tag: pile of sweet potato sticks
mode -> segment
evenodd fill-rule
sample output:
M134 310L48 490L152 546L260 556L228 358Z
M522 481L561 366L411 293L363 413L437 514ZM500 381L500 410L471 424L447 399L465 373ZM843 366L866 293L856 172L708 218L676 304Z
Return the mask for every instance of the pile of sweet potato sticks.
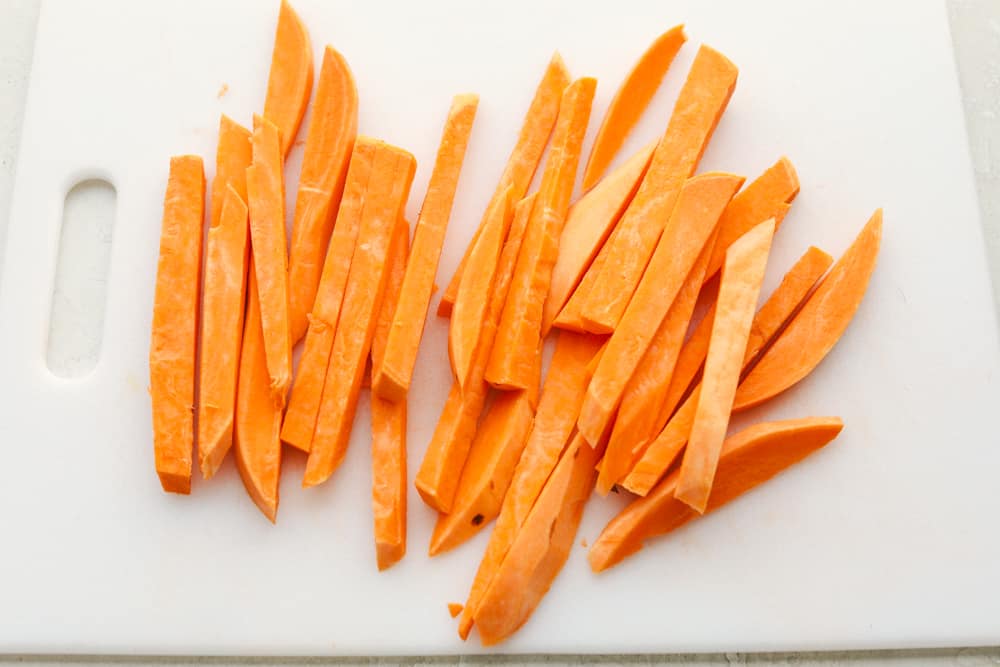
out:
M877 211L837 262L817 247L808 248L766 300L759 296L773 237L800 188L790 160L782 158L751 182L728 173L693 174L737 83L737 67L710 46L700 46L662 136L609 172L608 168L687 37L679 25L656 39L616 90L583 169L583 194L572 197L597 81L571 78L558 54L548 63L479 228L437 306L437 315L450 318L449 351L454 382L414 480L420 497L440 514L429 545L432 556L460 545L495 519L496 523L466 603L449 605L464 639L475 623L484 645L503 641L526 621L567 559L587 500L616 488L636 496L589 549L590 567L601 572L641 548L644 543L729 502L834 439L843 425L834 416L761 423L727 437L730 416L785 391L815 369L846 329L866 291L880 245L881 213ZM344 460L363 383L370 378L374 525L377 566L388 568L406 553L407 399L478 98L459 94L452 102L413 235L403 214L417 163L407 151L358 133L358 97L350 69L341 54L327 46L313 92L313 51L306 29L287 2L282 2L264 108L250 130L222 117L203 258L205 177L199 156L172 158L165 200L150 353L155 465L164 490L189 494L195 444L202 475L211 478L230 449L250 497L272 522L276 515L283 443L308 453L303 487L324 483ZM312 109L288 243L283 168L311 96ZM554 354L542 380L542 344L554 337ZM302 358L293 374L292 348L301 342ZM542 171L538 191L527 193L537 169Z

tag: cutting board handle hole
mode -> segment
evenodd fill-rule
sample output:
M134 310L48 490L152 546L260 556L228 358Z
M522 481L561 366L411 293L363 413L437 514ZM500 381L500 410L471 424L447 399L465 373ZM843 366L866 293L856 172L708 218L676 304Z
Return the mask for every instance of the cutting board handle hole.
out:
M75 184L65 196L51 308L46 361L49 371L61 378L80 378L90 373L98 363L102 344L107 295L107 285L117 201L116 189L107 180L89 179Z

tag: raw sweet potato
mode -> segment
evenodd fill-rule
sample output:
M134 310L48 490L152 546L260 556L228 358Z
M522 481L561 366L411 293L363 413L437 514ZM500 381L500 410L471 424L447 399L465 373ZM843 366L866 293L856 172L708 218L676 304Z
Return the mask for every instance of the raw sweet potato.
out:
M276 124L280 132L283 155L287 155L293 143L310 97L313 79L313 53L308 33L302 21L286 0L282 0L275 36L263 115Z

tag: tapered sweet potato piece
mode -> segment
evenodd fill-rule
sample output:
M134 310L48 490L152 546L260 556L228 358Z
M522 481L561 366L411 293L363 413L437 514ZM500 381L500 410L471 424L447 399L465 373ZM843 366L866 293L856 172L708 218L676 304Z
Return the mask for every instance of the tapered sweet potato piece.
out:
M526 389L531 381L533 357L540 341L543 310L553 270L559 251L559 242L569 205L596 85L596 79L582 77L569 86L564 94L537 200L524 240L487 368L486 379L493 386L502 389Z
M536 197L532 195L518 203L507 239L499 261L493 292L474 358L471 374L464 390L454 381L415 480L415 485L425 503L440 512L449 513L485 401L489 389L483 377L506 296L509 288L517 258Z
M811 372L822 360L843 334L861 303L874 269L880 245L882 228L882 210L878 209L855 240L781 335L742 382L734 400L734 410L755 406L792 386Z
M577 286L553 322L553 326L566 330L581 333L600 333L604 327L589 328L583 317L583 310L589 294L600 275L611 251L615 244L615 237L619 229L617 224L592 261L589 268L584 273Z
M276 31L263 115L274 122L280 132L283 155L287 155L294 141L310 97L313 79L313 53L308 33L302 21L286 0L282 0Z
M415 159L403 149L380 143L376 148L370 181L365 195L358 238L344 295L340 321L346 325L337 327L328 367L311 447L303 480L303 487L314 486L326 480L341 463L346 452L353 423L362 378L374 333L377 317L389 275L387 258L391 255L393 232L402 216L415 170Z
M843 428L841 420L835 417L813 417L757 424L727 438L723 447L711 494L704 513L710 513L771 478L833 440ZM701 515L675 497L679 474L676 470L645 497L636 499L608 524L591 547L588 556L592 570L600 573L640 550L646 540L669 533Z
M524 198L539 164L556 121L563 92L570 82L570 76L560 55L555 53L549 63L526 114L516 143L502 174L490 203L486 208L487 212L508 186L511 187L512 201L517 202ZM470 250L476 242L483 226L482 222L460 262L439 303L437 311L438 316L446 317L450 315L457 294L460 281Z
M788 158L782 157L734 197L720 220L718 241L706 274L706 280L716 274L722 266L728 247L753 227L761 222L774 217L776 226L780 226L791 203L799 192L799 182L795 169Z
M473 623L473 617L498 568L570 439L579 408L589 379L588 365L601 346L602 338L593 335L562 332L557 340L556 347L543 387L531 433L517 466L485 553L475 577L460 623L459 633L465 639Z
M395 403L384 400L373 394L371 398L372 442L371 452L372 464L372 494L376 555L378 570L384 570L397 562L405 555L407 530L407 443L406 439L407 417L407 403L405 399ZM388 332L397 303L409 252L409 224L401 217L394 232L387 283L377 319L370 356L374 360L379 360L384 351Z
M246 169L252 162L251 132L224 114L220 118L219 132L216 157L216 170L211 186L209 227L218 225L226 195L227 188L231 185L244 203L247 199L246 182Z
M582 314L591 331L610 332L616 328L641 278L679 195L684 181L693 174L735 87L738 69L720 53L703 44L699 50L676 104L667 128L658 145L644 179L621 222L608 258L586 299Z
M281 464L281 443L280 439L281 411L272 398L269 381L256 277L251 256L247 289L247 306L241 352L237 394L234 441L234 452L238 471L250 498L271 522L275 522L279 499L279 483Z
M709 173L691 179L684 185L676 207L667 223L644 278L640 283L620 325L612 336L591 381L580 414L578 427L588 442L596 443L608 429L629 379L638 365L701 252L713 234L722 211L742 182L742 177L727 174Z
M559 254L552 273L549 292L545 302L542 327L543 338L547 334L553 322L609 236L634 195L647 168L656 145L654 141L639 151L585 194L570 207L559 243Z
M202 363L199 370L198 451L199 466L205 480L213 476L231 447L246 298L246 285L250 245L247 207L235 189L229 185L219 221L208 230L203 289L200 339Z
M811 246L785 275L779 285L755 317L751 330L748 349L760 350L795 311L833 262L833 258L817 247ZM657 433L662 429L676 409L702 367L707 351L715 315L714 302L682 348L653 432Z
M384 356L380 363L372 367L372 386L374 394L391 401L402 400L409 388L425 323L439 260L464 159L478 104L478 96L466 94L456 96L449 111L434 166L415 229L410 260L407 266L399 301L389 333Z
M677 497L700 513L705 511L726 432L749 338L752 323L771 247L775 226L773 218L753 228L729 248L723 268L711 338L693 422L676 489Z
M592 448L580 437L576 437L563 453L510 547L488 589L475 611L474 618L483 646L495 645L510 636L525 623L548 590L564 564L574 543L584 507L592 492L596 474L594 467L601 453L601 448Z
M272 394L279 408L284 408L291 377L291 343L288 314L287 249L285 221L283 166L277 127L266 118L254 116L253 161L246 173L251 236L260 302L266 354Z
M289 311L292 343L298 342L305 334L308 326L308 315L312 310L337 211L343 195L349 161L357 134L358 116L358 97L352 73L344 58L332 47L326 46L317 85L305 146L295 205L289 259Z
M476 270L463 273L453 308L449 330L449 354L454 374L460 387L467 385L472 368L474 355L484 324L484 317L490 301L501 252L512 221L514 204L511 200L509 187L502 197L493 204L485 217L481 232L469 254L471 264Z
M583 175L583 190L588 190L598 182L653 97L678 51L686 40L682 24L678 25L661 34L640 57L618 88L606 112L594 141Z
M817 248L810 248L796 263L754 317L741 367L744 371L767 345L773 340L803 302L832 261L827 254ZM623 482L625 489L645 496L668 469L685 445L691 430L700 389L696 386L677 412L661 410L655 433L659 433L652 443L637 443L633 453L634 466ZM702 321L695 333L705 330L704 352L700 356L705 357L714 321L714 308ZM695 344L701 349L702 343L692 335L685 347Z
M328 366L360 225L362 206L371 175L376 148L382 142L363 136L358 138L353 149L343 195L323 266L323 271L309 318L309 327L281 432L282 441L306 452L310 449Z
M195 364L199 316L198 312L205 196L205 179L201 157L192 155L171 157L163 211L149 357L155 467L164 491L185 494L190 493L192 460L195 434L193 420L195 405Z
M625 387L619 410L616 416L596 485L597 492L606 496L616 481L631 469L633 463L632 452L635 443L644 441L656 434L654 430L659 409L664 397L698 298L704 275L715 241L714 234L705 245L650 343L649 347Z

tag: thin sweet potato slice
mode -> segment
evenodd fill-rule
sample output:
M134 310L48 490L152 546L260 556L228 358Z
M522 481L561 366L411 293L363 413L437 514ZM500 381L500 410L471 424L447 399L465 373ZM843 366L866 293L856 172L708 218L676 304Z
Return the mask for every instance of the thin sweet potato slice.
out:
M478 104L478 96L466 94L454 97L444 128L435 163L416 225L412 246L411 256L402 285L400 297L381 362L372 368L372 389L375 394L390 401L401 401L409 389L432 293L440 256L462 167Z
M508 186L510 186L512 199L516 202L524 198L543 155L547 143L555 125L563 92L570 82L570 76L560 55L556 52L551 59L525 116L518 138L499 181L490 203L487 207L487 212ZM482 229L481 223L439 302L437 315L443 317L450 316L456 298L461 277L468 259L469 250L475 244Z
M692 428L681 468L676 491L676 496L701 514L705 511L732 410L733 400L739 381L752 323L770 252L775 226L773 218L753 228L729 248L723 268L711 338Z
M622 82L609 105L594 141L584 172L583 188L586 192L597 183L652 99L678 51L687 39L681 24L661 34L645 51Z
M219 132L216 157L216 171L211 186L209 227L218 226L228 187L232 186L243 202L247 201L246 180L246 169L252 162L252 132L224 114L220 118Z
M588 388L577 426L588 442L595 443L605 434L617 409L626 385L638 365L701 252L713 234L722 211L742 183L742 177L727 174L709 173L690 179L684 186L651 260L648 271L640 283L619 327L614 331Z
M275 36L263 115L276 124L281 136L282 155L287 155L294 141L310 97L313 79L313 53L308 33L303 22L287 1L282 0Z
M358 96L352 73L344 58L332 47L326 46L317 85L305 145L295 205L289 257L289 310L292 343L296 343L305 335L308 325L308 315L313 307L336 215L344 190L349 161L357 135L358 117Z
M757 424L727 438L720 457L714 485L705 512L710 513L773 477L832 441L842 431L843 423L837 417L813 417ZM609 523L591 547L588 556L593 572L604 571L640 550L646 540L669 533L702 515L674 497L680 472L675 471L646 496L635 500Z
M199 317L198 313L205 197L205 177L201 158L192 154L171 158L163 211L149 359L155 467L164 491L185 494L190 493L194 439L195 365Z
M609 256L586 299L582 315L592 331L607 333L615 329L629 302L657 245L658 240L679 196L683 183L693 174L736 85L737 69L728 59L704 44L699 50L677 101L667 128L655 151L649 168L637 193L625 213L609 251Z

